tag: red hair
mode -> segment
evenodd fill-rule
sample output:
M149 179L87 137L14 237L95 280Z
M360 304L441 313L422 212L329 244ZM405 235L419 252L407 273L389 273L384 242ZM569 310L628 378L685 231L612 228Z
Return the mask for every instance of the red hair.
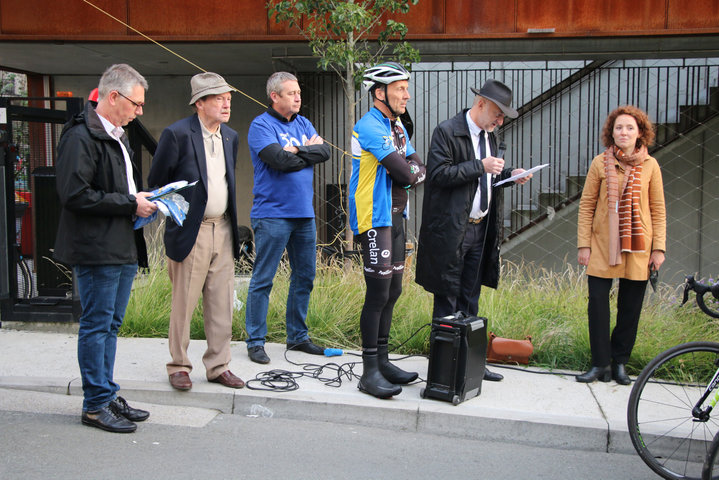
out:
M628 115L634 118L637 124L640 134L636 142L636 149L644 145L648 148L654 143L655 137L654 125L644 111L632 105L625 105L617 108L609 114L604 124L601 135L601 139L604 146L608 148L614 145L613 131L616 118L621 115Z

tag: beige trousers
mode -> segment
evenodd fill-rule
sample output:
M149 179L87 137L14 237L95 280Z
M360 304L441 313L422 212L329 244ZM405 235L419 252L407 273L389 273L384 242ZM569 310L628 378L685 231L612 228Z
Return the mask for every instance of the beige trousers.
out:
M207 218L201 224L194 247L186 258L181 262L176 262L168 258L168 271L172 286L172 301L168 340L171 360L167 365L168 375L181 371L190 372L193 368L186 352L189 345L191 319L201 294L203 298L204 328L207 344L207 349L203 357L207 378L212 380L228 369L231 358L230 343L232 332L232 316L234 285L234 260L232 250L232 235L229 218L225 215L221 217Z

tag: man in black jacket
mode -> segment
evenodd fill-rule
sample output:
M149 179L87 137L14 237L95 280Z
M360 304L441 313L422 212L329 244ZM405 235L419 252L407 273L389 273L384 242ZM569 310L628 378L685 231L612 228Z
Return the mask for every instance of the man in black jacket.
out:
M81 422L85 424L113 432L128 433L136 430L136 422L150 417L148 412L130 407L123 398L116 395L120 387L113 380L113 373L118 330L123 320L138 262L138 251L145 251L144 240L133 231L133 216L148 217L158 208L145 198L151 194L137 190L141 183L132 160L132 153L122 128L143 112L145 93L148 87L144 78L129 65L117 64L108 68L99 81L99 100L96 108L88 102L83 113L76 116L65 125L58 144L57 171L57 189L62 207L55 248L55 258L72 266L83 310L79 321L78 346L78 360L81 372L84 398Z
M472 107L441 123L434 131L427 160L427 178L425 183L422 218L418 247L416 281L434 295L433 318L442 317L461 311L469 315L477 315L481 285L497 288L499 274L499 212L497 199L501 190L493 184L526 170L506 168L493 131L503 124L504 117L516 118L517 112L511 107L512 93L508 86L490 78L479 90L470 88L476 96ZM504 377L486 370L484 380L499 381ZM521 185L529 179L530 175L515 181Z

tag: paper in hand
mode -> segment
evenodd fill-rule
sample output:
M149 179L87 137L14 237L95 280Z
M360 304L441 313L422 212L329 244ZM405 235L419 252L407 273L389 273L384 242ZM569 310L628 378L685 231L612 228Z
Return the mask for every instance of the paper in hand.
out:
M182 195L175 193L187 188L194 186L198 181L190 183L183 180L176 182L170 183L151 192L153 194L147 199L157 205L158 209L163 215L168 216L176 223L180 226L182 226L189 209L189 204ZM159 216L157 211L148 217L137 217L134 223L134 228L138 229L154 221Z
M179 181L170 183L151 192L153 194L147 199L150 201L156 200L172 193L177 192L196 185L197 181L190 183L184 180Z
M510 177L504 180L494 183L493 186L497 186L501 185L505 183L512 182L518 179L526 177L532 174L537 171L549 166L549 164L543 164L531 168L523 172L516 175Z

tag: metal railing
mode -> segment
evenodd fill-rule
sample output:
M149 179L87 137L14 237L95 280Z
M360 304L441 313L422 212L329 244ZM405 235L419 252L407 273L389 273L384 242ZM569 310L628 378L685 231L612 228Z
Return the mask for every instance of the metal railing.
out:
M505 200L505 222L504 237L509 238L577 199L580 194L584 176L592 159L605 149L601 144L601 130L608 113L619 105L633 104L647 112L657 128L656 144L651 151L664 147L680 136L718 114L717 84L719 75L719 59L660 61L619 61L611 62L589 72L564 89L523 111L520 117L504 126L501 131L509 148L507 159L510 164L523 168L546 163L551 166L535 176L530 188L512 189Z
M412 99L408 108L414 121L415 132L412 142L421 157L427 154L433 130L442 121L471 106L474 96L469 87L480 87L488 77L500 80L512 88L520 116L497 130L508 146L506 157L507 165L524 168L546 163L550 166L536 174L533 180L524 187L507 189L504 198L503 238L510 238L548 214L567 205L580 194L584 176L593 157L604 150L600 140L602 125L609 112L619 105L632 104L646 111L657 126L657 149L718 114L719 58L688 59L549 62L464 63L418 64L413 71L411 85ZM325 138L341 148L346 144L345 107L341 87L334 74L314 72L300 76L303 87L303 112ZM346 185L349 179L351 161L335 149L331 160L316 170L316 213L320 221L319 238L329 243L343 225L338 185ZM418 235L421 218L421 190L410 198L410 210L414 212L408 224L409 238ZM358 92L357 119L370 108L369 96L364 92ZM340 198L346 206L346 196Z

